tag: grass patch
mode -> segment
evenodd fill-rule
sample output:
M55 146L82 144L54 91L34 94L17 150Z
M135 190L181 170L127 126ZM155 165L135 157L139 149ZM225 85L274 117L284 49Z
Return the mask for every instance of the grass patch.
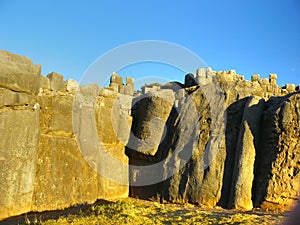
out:
M70 224L74 225L95 224L111 225L130 224L152 225L169 224L197 224L201 225L212 224L230 224L234 225L243 224L249 224L253 225L257 224L264 225L277 224L283 219L283 215L252 211L250 212L242 212L229 210L205 208L193 205L161 204L153 202L138 200L131 198L103 204L98 204L90 205L87 210L81 211L75 215L70 215L59 218L55 220L49 220L30 224L51 225L55 224L62 225Z

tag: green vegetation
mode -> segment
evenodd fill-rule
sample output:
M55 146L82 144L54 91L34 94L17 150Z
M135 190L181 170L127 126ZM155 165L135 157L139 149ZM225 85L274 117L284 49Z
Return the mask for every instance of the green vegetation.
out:
M210 224L249 224L253 225L258 224L262 225L277 224L284 216L277 214L265 214L261 212L246 212L244 213L235 211L218 209L202 208L198 206L189 205L165 204L160 204L156 202L151 202L132 199L126 199L99 205L95 204L90 206L88 210L79 213L75 215L69 215L65 217L61 217L56 220L48 220L37 224L50 225L54 224L63 225L71 224L75 225L94 224L102 224L107 225L111 224L115 225L126 224L140 224L147 225L153 224L157 225L162 224L199 224L203 225Z

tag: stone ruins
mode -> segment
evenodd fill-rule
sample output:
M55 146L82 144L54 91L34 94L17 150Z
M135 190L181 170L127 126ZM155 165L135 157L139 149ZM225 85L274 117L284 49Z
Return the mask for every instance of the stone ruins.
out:
M277 85L277 74L270 74L269 78L261 78L258 74L253 76L250 82L233 70L216 72L209 68L200 68L193 74L186 74L184 85L177 82L145 85L140 93L134 92L134 80L128 77L125 84L122 77L113 72L108 87L101 88L96 84L81 86L73 79L65 80L59 73L53 72L45 76L41 75L41 66L33 64L29 58L1 50L0 55L0 170L0 220L27 212L64 209L78 204L92 203L99 199L123 198L128 196L145 199L157 198L162 202L190 203L246 210L257 209L286 211L296 202L300 192L300 95L299 86L288 84L283 87ZM99 144L105 148L105 152L124 166L118 166L105 155L97 151ZM157 169L145 170L150 165L157 165Z

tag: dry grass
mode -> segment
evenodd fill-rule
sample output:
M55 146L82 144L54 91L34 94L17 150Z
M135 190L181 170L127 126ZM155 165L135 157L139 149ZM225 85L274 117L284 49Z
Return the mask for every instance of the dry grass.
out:
M253 225L258 224L263 225L276 224L283 219L283 215L279 214L266 213L262 212L242 212L229 210L205 208L188 204L187 205L165 204L160 204L156 202L152 202L133 199L128 198L105 204L96 204L92 205L85 211L74 215L70 215L54 220L49 220L34 224L50 225L54 224L63 225L71 224L75 225L94 224L114 225L127 224L140 224L147 225L153 224L157 225L162 224L199 224L203 225L210 224L249 224Z

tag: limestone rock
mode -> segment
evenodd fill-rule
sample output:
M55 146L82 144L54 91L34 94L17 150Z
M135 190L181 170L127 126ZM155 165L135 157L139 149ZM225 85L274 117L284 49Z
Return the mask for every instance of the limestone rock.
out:
M296 91L296 86L293 84L286 84L286 86L285 86L287 91L290 93L292 93Z
M17 55L0 49L0 86L14 91L37 95L39 93L40 83L41 65L34 65L30 59L26 57Z
M136 152L139 152L146 155L155 155L158 149L160 142L164 137L165 128L165 124L167 120L172 109L173 104L175 100L175 96L172 90L161 90L157 92L148 92L147 94L135 99L133 103L133 123L132 132L129 141L127 145L128 149L131 149Z
M1 137L0 142L0 191L1 195L0 202L0 219L31 211L32 209L32 200L34 193L35 173L37 162L37 155L40 132L39 127L39 109L34 110L30 107L23 107L16 110L0 111L0 133Z
M0 219L32 211L55 210L86 202L91 203L100 198L117 198L130 196L141 198L148 198L160 196L161 200L196 203L227 208L250 209L254 206L270 210L287 210L300 194L300 97L299 88L292 84L282 88L276 85L277 76L273 73L267 78L261 79L259 75L252 75L252 82L245 80L233 70L216 72L208 68L199 69L196 74L188 74L184 85L174 81L164 85L157 84L145 85L141 93L134 93L134 80L128 77L123 85L123 77L113 74L109 88L101 88L96 84L81 86L74 80L63 81L63 76L54 72L45 77L40 74L40 67L33 64L30 59L0 50L0 193Z
M225 161L223 178L221 199L219 200L218 204L224 208L229 208L229 197L232 190L232 179L234 172L234 168L235 164L237 147L240 134L242 135L241 131L244 111L245 105L249 99L248 97L237 101L231 101L231 104L227 107L226 112L226 129L225 133L226 153L226 157ZM227 99L227 101L231 99ZM231 206L232 208L232 203Z
M231 195L232 199L230 199L229 205L230 209L233 205L234 208L250 210L253 208L252 199L252 185L254 178L254 165L256 153L258 151L260 140L260 134L261 122L262 114L264 110L264 100L260 98L254 97L250 97L245 106L239 137L237 142L236 157L235 166L233 172Z
M53 72L47 75L47 76L50 81L50 86L51 90L56 91L58 91L63 92L64 90L64 86L63 77L62 75L55 72Z
M40 86L43 90L48 89L46 90L50 90L50 82L49 78L41 75L40 78Z
M79 91L82 95L87 96L96 96L101 92L101 88L97 85L99 84L93 83L95 84L91 84L86 86L81 86L79 87Z
M254 205L257 206L261 204L263 208L273 210L287 210L292 204L296 202L297 198L300 194L300 147L299 143L300 131L300 120L299 116L300 108L300 93L295 93L282 97L275 97L270 99L267 103L268 107L264 114L262 123L260 151L258 156L257 161L254 185Z
M109 96L99 96L96 101L97 103L95 107L96 112L97 128L100 140L102 142L105 144L113 144L122 143L124 148L129 138L132 119L130 115L130 111L132 102L132 97L130 96L113 94ZM105 119L103 119L103 115L105 115Z
M168 176L167 174L175 170L180 170L171 177L159 187L161 196L165 199L178 202L189 202L203 204L212 206L216 204L221 196L222 179L223 175L225 157L224 138L224 125L218 123L215 118L221 118L224 112L222 104L224 103L220 94L214 87L209 85L206 90L200 89L192 93L191 98L185 103L180 111L177 119L175 119L175 125L176 129L171 129L171 140L167 138L166 142L161 145L162 149L168 148L169 153L165 161L165 165L164 176ZM214 105L220 111L210 111L210 105ZM214 127L212 121L216 123L218 125ZM210 97L206 93L212 94ZM210 136L211 132L215 135ZM175 151L172 149L174 145ZM209 90L212 92L207 92Z
M7 89L1 88L0 89L0 108L4 106L8 107L9 106L18 106L33 105L36 101L36 97L32 95L20 92L15 92Z
M116 93L112 96L98 96L98 93L87 91L86 95L78 94L76 95L73 107L73 127L77 143L81 153L87 163L98 172L97 182L98 198L107 198L124 197L128 196L128 159L125 155L124 148L124 144L117 139L111 124L111 122L113 107L116 97ZM126 115L128 116L122 115L124 120L123 123L129 123L128 125L130 128L130 121L129 114ZM89 93L95 95L88 95ZM116 104L119 104L118 100Z
M67 86L66 88L67 92L71 93L72 94L76 94L77 90L78 92L79 87L79 83L76 81L72 79L68 79L66 82L66 86Z
M73 133L72 117L72 113L74 97L72 96L64 96L54 95L56 96L49 95L49 96L45 95L43 96L39 96L38 99L41 109L40 121L41 127L41 132L44 134L54 135L55 136L72 137Z
M93 170L83 158L77 146L77 144L74 138L46 135L41 135L38 153L38 163L36 169L33 202L33 210L39 211L63 209L76 204L93 203L98 198L97 185L97 172Z

